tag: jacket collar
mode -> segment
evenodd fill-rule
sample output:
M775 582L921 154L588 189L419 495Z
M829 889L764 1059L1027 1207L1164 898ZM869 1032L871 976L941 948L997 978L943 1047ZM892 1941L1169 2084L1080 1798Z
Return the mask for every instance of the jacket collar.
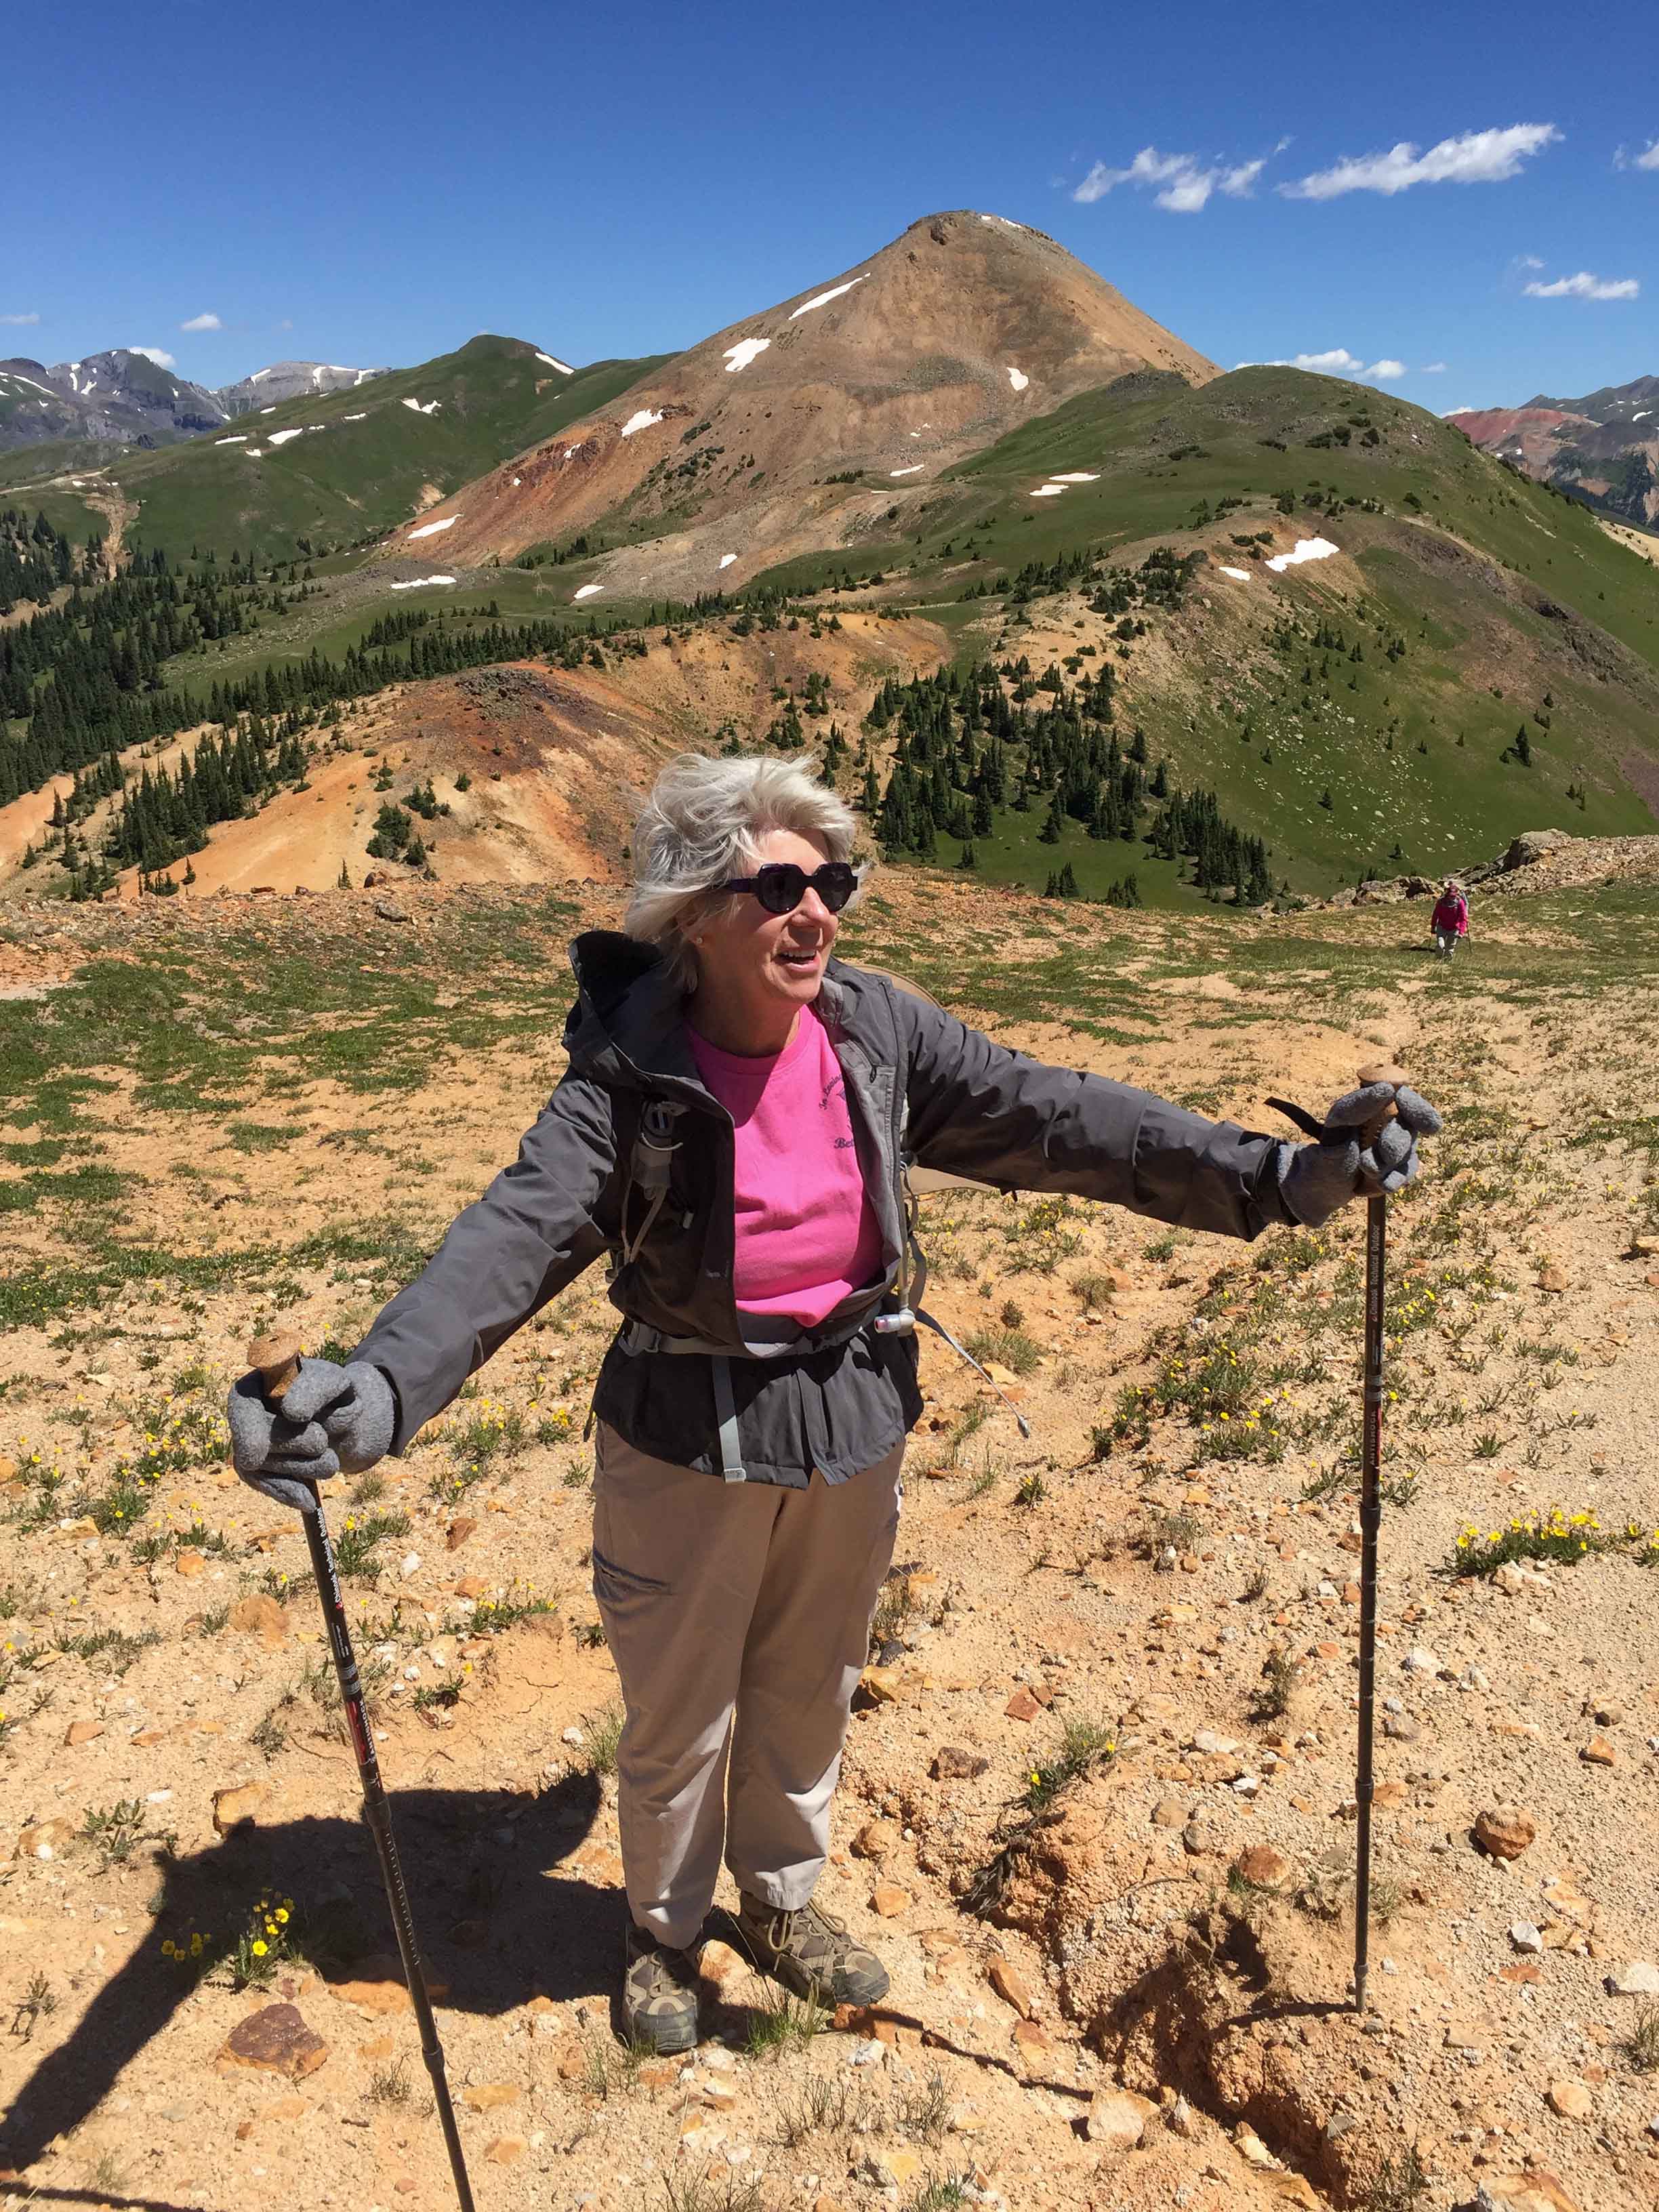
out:
M701 1080L689 1045L684 1016L684 995L673 982L658 949L616 932L595 930L578 935L568 950L580 997L567 1022L564 1041L573 1067L603 1079L687 1084L705 1101L710 1097ZM861 1006L866 981L858 970L831 958L815 1006L831 1030L852 1036L869 1049L873 1040Z

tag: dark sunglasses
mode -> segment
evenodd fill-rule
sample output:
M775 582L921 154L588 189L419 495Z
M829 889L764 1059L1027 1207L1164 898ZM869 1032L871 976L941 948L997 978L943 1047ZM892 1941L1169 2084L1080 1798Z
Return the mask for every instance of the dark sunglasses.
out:
M837 914L848 905L859 884L859 870L846 861L828 861L809 874L796 863L765 864L752 876L728 880L720 887L726 892L752 892L767 912L780 916L792 913L801 904L809 888L816 891L825 908Z

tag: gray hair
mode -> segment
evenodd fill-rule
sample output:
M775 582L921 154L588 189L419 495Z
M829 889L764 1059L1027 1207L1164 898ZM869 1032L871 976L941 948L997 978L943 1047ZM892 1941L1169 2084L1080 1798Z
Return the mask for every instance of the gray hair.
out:
M777 830L820 839L832 860L850 860L856 838L857 821L848 804L818 779L817 757L745 756L714 757L686 751L662 769L635 825L632 846L636 879L623 924L629 936L659 947L671 975L687 989L696 981L696 959L684 931L689 915L710 914L720 904L714 889L732 876L753 872L763 838Z

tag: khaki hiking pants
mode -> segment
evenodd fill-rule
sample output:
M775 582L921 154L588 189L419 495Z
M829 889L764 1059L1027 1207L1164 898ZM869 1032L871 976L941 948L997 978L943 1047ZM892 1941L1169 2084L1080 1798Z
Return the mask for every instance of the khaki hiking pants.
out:
M603 1424L599 1429L594 1492L593 1589L621 1683L626 1717L618 1750L619 1830L628 1898L635 1922L674 1948L692 1945L712 1907L722 1854L739 1887L775 1910L798 1910L810 1899L827 1856L832 1795L876 1598L891 1561L898 1520L902 1444L876 1465L834 1486L814 1473L807 1490L727 1482L644 1455Z

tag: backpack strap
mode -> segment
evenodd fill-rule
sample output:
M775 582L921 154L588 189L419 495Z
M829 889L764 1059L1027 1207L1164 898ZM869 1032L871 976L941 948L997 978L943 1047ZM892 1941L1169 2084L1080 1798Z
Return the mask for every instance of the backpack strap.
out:
M644 1105L630 1159L629 1182L623 1191L620 1210L622 1264L633 1263L667 1200L673 1156L679 1147L678 1121L687 1109L684 1104L653 1098ZM631 1237L627 1231L628 1208L636 1189L642 1194L645 1212Z

